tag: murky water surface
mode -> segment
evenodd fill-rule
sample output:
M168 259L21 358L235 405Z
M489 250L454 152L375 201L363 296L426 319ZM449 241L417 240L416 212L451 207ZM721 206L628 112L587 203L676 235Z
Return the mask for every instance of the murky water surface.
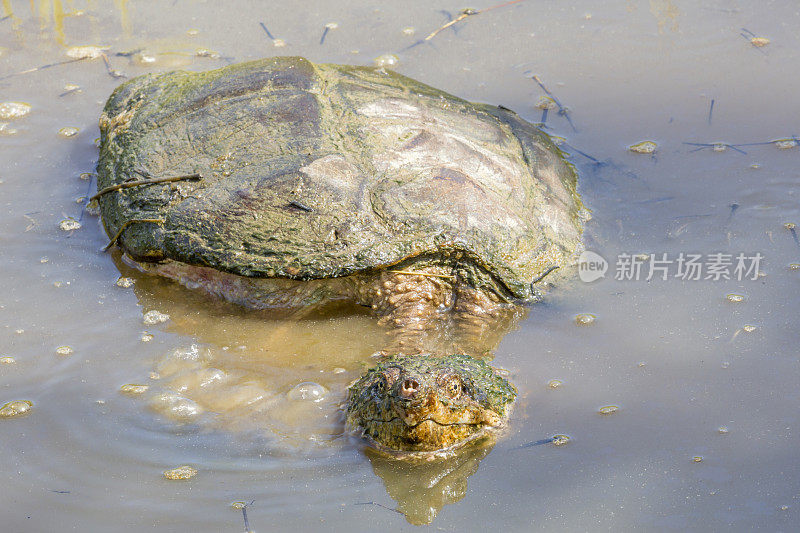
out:
M457 2L284 2L108 2L3 0L0 12L0 103L21 103L0 108L0 244L0 404L23 399L0 417L0 514L4 531L243 531L246 519L253 530L407 530L424 523L445 531L607 530L795 529L800 519L798 298L800 246L784 223L800 223L797 110L800 12L791 0L759 3L643 1L549 3L530 0L474 15L411 47L467 7ZM378 58L401 72L468 99L506 105L532 121L542 120L540 80L569 112L547 111L548 132L564 137L581 177L581 191L594 216L587 228L587 246L610 262L605 278L554 290L499 346L494 363L509 370L521 394L508 433L492 449L472 449L447 462L426 465L398 463L376 456L342 431L344 389L378 350L384 334L368 314L344 306L284 317L244 310L128 268L115 253L101 253L107 238L80 202L95 186L79 176L94 169L99 110L121 77L176 68L199 70L276 54L301 54L315 61L370 65ZM654 259L676 260L681 253L733 254L732 279L683 280L675 262L646 281ZM762 254L762 276L738 281L733 272L737 254ZM649 254L639 280L614 280L622 255ZM167 480L163 472L186 464L198 471L190 480ZM559 446L546 440L564 433Z

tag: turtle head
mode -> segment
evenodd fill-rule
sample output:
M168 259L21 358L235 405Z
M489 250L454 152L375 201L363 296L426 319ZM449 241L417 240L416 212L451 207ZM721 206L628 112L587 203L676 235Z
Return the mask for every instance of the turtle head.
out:
M430 355L392 357L377 365L349 387L347 410L347 425L361 428L364 434L381 448L401 452L432 452L449 449L481 437L504 426L510 407L516 396L515 388L484 361L465 355L436 356Z

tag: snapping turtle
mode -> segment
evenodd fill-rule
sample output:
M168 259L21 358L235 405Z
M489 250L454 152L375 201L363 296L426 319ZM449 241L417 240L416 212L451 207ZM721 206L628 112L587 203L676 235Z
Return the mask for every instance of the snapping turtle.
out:
M505 107L470 103L385 69L319 64L295 57L277 57L196 73L182 71L140 76L114 90L100 118L101 144L97 168L100 209L105 230L136 267L251 307L300 307L343 298L370 307L392 333L383 354L405 354L386 359L350 387L346 419L378 444L390 449L422 452L451 448L502 425L515 394L513 388L484 362L467 355L421 354L427 333L443 326L475 336L493 328L501 316L538 297L543 277L570 261L579 247L585 211L576 192L576 174L549 137Z

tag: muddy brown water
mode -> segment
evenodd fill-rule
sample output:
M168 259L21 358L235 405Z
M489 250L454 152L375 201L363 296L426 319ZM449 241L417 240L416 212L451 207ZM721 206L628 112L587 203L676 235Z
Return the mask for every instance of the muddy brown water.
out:
M0 419L0 517L3 531L243 531L243 512L231 504L245 501L247 521L253 531L415 530L420 523L445 531L506 530L795 530L800 520L798 299L800 248L785 223L800 223L798 146L781 149L775 144L727 147L724 151L685 143L757 143L800 135L797 99L800 13L794 1L748 3L663 1L554 4L530 0L469 17L422 44L410 47L466 7L457 2L333 3L4 1L0 5L0 102L26 102L31 112L0 125L0 355L15 360L0 365L0 402L30 400L34 408L23 417ZM575 128L555 109L547 113L548 132L564 137L581 177L581 191L594 217L587 227L587 247L611 262L606 277L590 284L579 281L551 292L498 347L494 364L508 369L521 394L508 432L492 449L476 449L437 465L402 464L376 457L341 429L344 389L377 349L383 333L366 313L338 305L312 315L281 317L247 311L129 269L115 254L100 252L108 239L77 201L91 189L79 176L94 169L98 118L104 100L121 80L110 76L100 57L8 77L13 73L66 60L68 48L82 45L106 46L110 65L128 76L175 68L199 70L271 55L298 54L315 61L367 65L383 54L395 54L398 71L468 99L506 105L533 122L541 119L539 78L567 109ZM761 275L755 279L683 280L672 263L667 278L631 280L614 280L619 254L653 254L675 259L682 253L762 254ZM199 470L191 480L168 481L162 472L185 463ZM653 155L631 153L626 147L647 139L658 143ZM139 397L118 392L125 383L151 386ZM169 314L167 322L143 324L146 311ZM585 312L597 317L590 326L577 326L574 317ZM555 433L571 437L563 447L545 441ZM70 216L82 227L66 232L58 225ZM119 276L133 277L133 287L117 287ZM752 36L771 40L763 48L752 45ZM78 128L74 136L58 135L61 128ZM612 404L619 409L605 416L597 411Z

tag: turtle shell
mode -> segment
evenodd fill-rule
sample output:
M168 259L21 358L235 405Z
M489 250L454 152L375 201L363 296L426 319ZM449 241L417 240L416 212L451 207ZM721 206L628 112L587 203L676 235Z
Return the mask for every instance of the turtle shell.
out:
M471 103L385 69L312 63L300 57L276 57L198 73L181 71L141 76L119 86L109 98L100 120L101 142L97 171L99 189L126 182L175 177L177 181L146 184L107 192L99 198L105 231L131 256L138 261L174 260L249 277L276 277L303 280L339 277L382 269L413 258L440 257L486 271L511 296L524 300L532 297L531 284L552 267L567 263L580 245L583 211L576 189L576 174L547 135L505 108ZM200 179L180 179L196 173Z

